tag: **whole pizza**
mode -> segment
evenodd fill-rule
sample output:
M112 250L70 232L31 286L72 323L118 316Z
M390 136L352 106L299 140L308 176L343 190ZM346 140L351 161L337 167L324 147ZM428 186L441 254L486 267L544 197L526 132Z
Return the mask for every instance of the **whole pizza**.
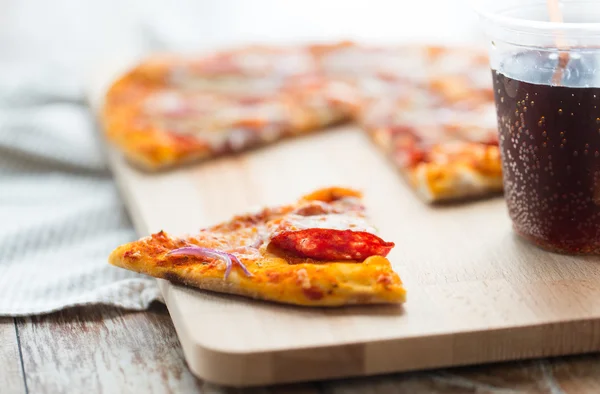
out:
M502 179L491 78L486 55L477 49L433 46L370 46L343 42L334 44L278 47L251 46L200 56L155 56L141 63L114 82L106 96L102 117L107 136L130 161L147 170L157 170L257 147L291 136L303 134L343 122L357 122L405 177L413 189L426 201L435 202L482 196L501 191Z

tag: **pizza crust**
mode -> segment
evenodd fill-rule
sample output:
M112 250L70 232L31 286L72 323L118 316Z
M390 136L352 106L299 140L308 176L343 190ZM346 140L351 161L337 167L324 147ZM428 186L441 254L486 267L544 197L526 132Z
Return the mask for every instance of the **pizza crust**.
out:
M270 270L261 270L255 263L248 266L253 273L254 277L247 277L239 270L234 270L227 279L223 278L224 267L220 267L209 270L202 264L178 266L165 261L164 253L160 257L148 255L147 250L138 241L118 248L110 255L109 261L112 265L140 273L168 280L175 283L211 291L294 305L335 307L344 305L401 303L406 301L406 292L398 276L393 272L388 260L377 256L369 258L362 263L348 262L329 262L321 264L297 264L291 265L282 260ZM138 257L135 256L133 250L138 251ZM274 280L278 275L282 280Z

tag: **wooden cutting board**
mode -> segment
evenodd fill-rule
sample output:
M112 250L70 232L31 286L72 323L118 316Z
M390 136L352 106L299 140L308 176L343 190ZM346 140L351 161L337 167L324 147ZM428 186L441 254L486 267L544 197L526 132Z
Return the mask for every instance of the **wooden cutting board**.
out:
M259 206L291 202L315 188L335 184L363 189L369 213L383 238L397 243L389 258L407 286L409 300L403 307L389 306L312 309L279 305L181 287L160 279L159 283L190 367L197 376L211 382L235 386L249 386L384 373L594 351L600 350L600 258L563 256L536 249L513 235L502 197L462 204L434 207L423 204L358 127L350 125L279 143L262 149L159 174L143 173L128 165L118 153L108 148L109 160L139 236L162 230L175 234L191 233ZM96 109L111 72L97 79L90 91L91 104Z

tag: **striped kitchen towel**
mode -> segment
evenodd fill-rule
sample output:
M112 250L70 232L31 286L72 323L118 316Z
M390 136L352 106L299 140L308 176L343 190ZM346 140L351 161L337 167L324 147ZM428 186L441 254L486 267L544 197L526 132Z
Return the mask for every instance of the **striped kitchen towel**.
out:
M11 67L0 65L0 316L17 316L47 313L71 306L103 303L130 309L145 309L154 300L161 300L156 280L107 265L107 256L114 247L134 239L135 235L106 165L94 127L93 119L83 100L83 93L67 73L53 67Z

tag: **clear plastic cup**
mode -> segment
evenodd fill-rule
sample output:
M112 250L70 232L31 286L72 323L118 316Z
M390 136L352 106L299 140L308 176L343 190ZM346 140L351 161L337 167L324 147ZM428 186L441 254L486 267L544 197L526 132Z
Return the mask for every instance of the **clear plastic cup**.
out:
M572 254L600 254L600 1L561 1L562 23L551 23L546 0L510 0L481 3L477 8L490 43L490 59L493 78L503 170L505 193L509 214L516 232L536 245L554 251Z

